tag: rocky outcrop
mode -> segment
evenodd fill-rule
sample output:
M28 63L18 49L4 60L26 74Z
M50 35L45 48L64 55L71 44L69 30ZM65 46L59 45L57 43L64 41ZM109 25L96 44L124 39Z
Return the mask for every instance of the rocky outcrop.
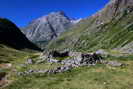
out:
M22 29L22 33L23 31L24 33L30 41L31 41L43 48L43 46L47 44L50 40L57 38L61 33L65 31L73 25L79 22L79 20L77 21L76 19L76 21L71 19L65 15L65 13L61 11L57 12L53 12L45 16L39 18L31 22L27 27Z
M110 0L110 2L106 5L104 9L103 9L97 13L93 15L93 18L97 18L97 24L103 24L111 21L111 20L119 18L121 15L122 17L123 12L127 13L127 14L133 11L133 0Z
M40 73L45 74L53 74L60 73L71 70L75 67L73 67L70 65L63 65L65 66L54 68L56 69L44 70L31 70L33 69L22 72L18 72L17 75L22 76L24 76L32 74L42 74Z
M22 76L24 76L34 74L53 74L60 73L68 71L70 71L75 68L85 66L95 66L97 64L101 64L110 66L115 67L122 67L126 66L126 65L117 61L112 61L104 60L104 58L100 55L102 54L91 53L87 53L87 54L79 52L69 52L69 56L63 60L59 60L51 54L51 51L50 54L41 55L40 59L35 62L35 64L39 64L41 63L42 65L42 62L45 66L45 63L49 63L54 64L54 63L58 64L62 64L61 65L55 68L51 69L46 69L42 70L44 69L39 70L41 69L36 70L38 69L34 70L36 69L31 69L21 72L17 72L17 75ZM25 68L30 64L25 64L21 65L21 67L25 67ZM61 53L63 52L59 52L58 51L56 52ZM32 60L31 58L30 60ZM34 65L33 63L32 65Z
M34 63L36 64L45 63L49 62L47 63L58 63L62 65L62 66L57 67L57 68L45 70L32 70L32 69L22 72L17 72L18 75L22 75L23 76L37 73L50 74L54 74L63 72L71 70L76 67L85 66L89 66L96 65L98 63L102 63L103 57L102 59L101 55L93 53L89 54L83 54L82 52L82 54L78 52L70 52L70 55L67 56L69 57L63 60L57 60L56 58L57 56L53 56L53 54L51 54L51 52L47 55L43 55L43 57L40 57L42 58ZM25 67L29 65L27 63L22 65L20 65ZM29 59L27 60L31 62L27 62L29 63L32 64L31 61L33 59ZM62 57L63 57L65 56L61 56L61 54L58 56ZM61 53L57 51L55 51L58 53ZM64 55L63 52L62 54ZM66 53L65 51L64 53Z
M0 44L4 44L7 45L16 49L23 49L27 48L37 50L41 50L39 48L29 41L26 37L15 24L8 20L3 18L0 18Z

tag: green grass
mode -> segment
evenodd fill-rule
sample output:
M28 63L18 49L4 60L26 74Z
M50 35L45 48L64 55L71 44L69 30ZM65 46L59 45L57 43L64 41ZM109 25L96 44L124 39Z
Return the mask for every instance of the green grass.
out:
M26 51L24 50L16 50L12 48L2 45L1 44L0 51L0 63L9 63L7 62L11 63L9 62L13 63L18 61L22 62L21 61L27 58L35 58L39 56L35 55L37 52L30 50L26 49Z
M38 56L41 54L36 52L31 53L23 51L19 51L6 47L8 48L3 48L3 51L9 55L10 53L10 56L7 56L12 58L12 61L8 60L9 62L13 64L13 66L12 68L8 70L3 70L6 71L11 76L7 78L10 82L4 89L132 89L133 87L133 70L133 55L121 56L115 57L117 56L109 56L105 59L108 60L115 60L119 61L128 65L129 66L121 67L112 67L107 65L99 64L95 66L87 67L81 67L73 69L73 70L62 73L48 75L44 74L36 74L24 76L19 76L14 73L16 72L10 71L15 69L18 71L23 71L31 69L36 69L34 70L43 69L52 69L63 65L57 64L45 63L39 64L35 64L29 65L26 67L21 67L18 65L25 63L26 59L29 58L33 58L34 61L38 60ZM119 54L119 52L118 51L110 50L106 50L108 51L112 54ZM13 57L15 53L16 55L17 56Z
M13 82L4 89L132 89L133 87L133 74L133 57L131 54L130 56L124 57L112 57L112 56L105 58L108 60L117 60L120 62L127 64L129 66L121 67L112 67L107 65L99 64L95 66L87 67L81 67L73 69L73 70L62 73L56 74L47 75L45 74L36 74L25 76L18 76L14 74L12 74L12 76ZM54 68L60 65L57 64L54 64L52 65L48 63L44 64L38 65L29 65L28 68L39 69L47 69Z
M61 61L67 59L71 59L71 57L67 56L65 57L55 57L55 59Z

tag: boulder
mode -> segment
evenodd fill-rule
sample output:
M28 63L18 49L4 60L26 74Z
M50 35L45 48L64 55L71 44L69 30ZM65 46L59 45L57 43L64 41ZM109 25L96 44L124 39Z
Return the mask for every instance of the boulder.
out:
M100 63L102 59L103 59L101 55L94 53L92 54L82 54L82 59L80 63L83 64L93 64Z
M31 59L27 59L26 65L27 64L33 64L35 62Z
M115 61L109 61L105 63L113 67L120 67L124 65L125 64Z

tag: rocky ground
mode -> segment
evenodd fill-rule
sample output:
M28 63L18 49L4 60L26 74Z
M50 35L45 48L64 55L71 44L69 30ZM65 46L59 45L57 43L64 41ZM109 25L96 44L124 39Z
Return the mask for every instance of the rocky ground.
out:
M45 65L47 63L51 63L52 66L55 63L59 64L61 66L54 67L56 68L48 69L31 69L24 71L17 72L17 75L22 76L24 76L34 74L41 73L48 74L52 74L61 73L63 72L72 70L74 68L84 66L95 66L97 64L105 64L116 67L125 66L125 65L116 61L106 61L106 59L105 59L100 55L102 54L94 53L86 53L86 54L79 52L65 52L51 51L53 52L49 52L46 54L42 54L39 59L35 61L32 59L26 59L28 60L24 63L26 64L20 64L20 66L25 67L29 66L30 65L43 64Z
M3 84L5 88L3 89L31 89L29 88L38 89L67 89L65 88L70 89L72 88L77 89L86 89L86 87L97 89L100 87L103 87L99 89L107 89L104 87L111 87L108 89L120 89L125 86L125 87L130 86L132 77L132 56L125 57L117 56L118 57L108 56L112 53L111 52L107 52L99 51L92 53L72 52L67 51L63 52L55 51L53 51L49 52L39 53L31 57L25 57L24 60L20 60L13 62L10 64L6 64L7 69L3 72L7 73L6 77L2 77L2 82L6 83L7 84ZM79 86L78 83L80 83L84 86ZM119 82L118 87L115 83ZM5 64L1 66L5 68ZM124 78L125 80L126 81L121 82ZM88 83L92 81L91 85ZM127 89L133 89L131 88L124 88ZM95 84L95 83L99 83L100 84ZM65 85L70 84L67 86Z

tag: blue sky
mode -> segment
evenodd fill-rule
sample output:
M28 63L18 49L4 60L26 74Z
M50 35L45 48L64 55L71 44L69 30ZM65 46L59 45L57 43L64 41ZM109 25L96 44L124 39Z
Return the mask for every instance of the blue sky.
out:
M31 21L41 16L46 15L51 12L58 11L63 11L67 14L66 15L72 18L84 18L91 15L95 13L99 10L105 6L105 4L110 0L0 0L0 17L4 17L9 19L13 21L16 24L21 27L26 25Z

